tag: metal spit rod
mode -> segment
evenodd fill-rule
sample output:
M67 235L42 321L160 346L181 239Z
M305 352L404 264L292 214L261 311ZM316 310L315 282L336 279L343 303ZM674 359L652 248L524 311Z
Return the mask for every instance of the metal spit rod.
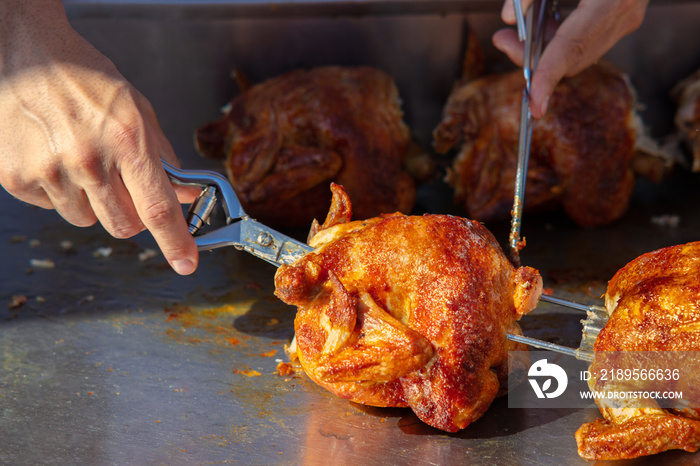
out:
M581 342L578 348L572 348L520 335L510 334L506 334L506 339L521 343L537 348L556 352L574 357L577 359L589 362L593 361L593 345L598 334L607 321L608 317L607 310L603 307L595 305L587 305L543 294L539 297L541 301L547 302L587 313L587 318L581 321L583 325Z
M519 251L522 247L521 242L521 227L524 204L525 190L533 128L533 120L530 108L530 96L531 80L537 66L543 46L543 35L544 15L548 0L539 0L539 6L535 3L529 6L524 17L521 0L513 0L516 17L519 40L524 42L523 69L525 84L521 101L519 124L517 159L517 168L514 183L514 197L512 211L512 223L509 237L510 251L510 258L514 265L520 265ZM535 11L538 13L537 24L533 27Z

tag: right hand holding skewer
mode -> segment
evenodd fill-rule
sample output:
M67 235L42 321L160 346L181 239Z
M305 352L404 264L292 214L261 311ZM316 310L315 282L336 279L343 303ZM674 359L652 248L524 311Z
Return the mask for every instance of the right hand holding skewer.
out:
M649 0L582 0L554 33L541 56L537 69L533 77L530 95L530 103L532 114L535 118L541 118L546 112L548 101L559 81L564 77L574 76L598 60L622 38L641 26ZM503 29L496 32L492 39L495 47L502 51L518 66L523 65L523 44L519 41L517 33L514 29ZM516 18L512 0L505 0L501 15L505 24L516 25ZM522 0L523 12L532 4L534 0Z

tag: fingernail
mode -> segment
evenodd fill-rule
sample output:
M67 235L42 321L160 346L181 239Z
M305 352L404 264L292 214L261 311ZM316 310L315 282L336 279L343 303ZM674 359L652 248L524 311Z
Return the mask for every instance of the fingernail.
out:
M181 275L188 275L194 272L195 268L194 264L192 261L185 259L181 260L175 260L170 263L175 272Z

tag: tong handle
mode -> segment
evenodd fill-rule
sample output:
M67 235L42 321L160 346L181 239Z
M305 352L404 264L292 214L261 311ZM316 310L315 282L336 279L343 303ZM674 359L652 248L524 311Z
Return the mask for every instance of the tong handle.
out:
M292 263L300 257L314 249L311 247L264 225L249 217L245 212L233 188L226 177L213 171L199 170L188 171L179 169L166 162L161 162L172 183L184 186L201 187L202 191L191 207L187 217L190 233L194 235L206 222L217 201L220 200L227 218L225 226L195 237L195 241L200 250L208 250L228 246L243 250L276 266Z
M177 168L165 161L161 160L162 165L172 183L184 186L205 188L208 192L220 200L226 216L226 223L229 224L247 215L244 210L232 186L226 177L213 171L203 170L194 170L188 171ZM200 202L196 201L193 207ZM206 221L206 217L202 220Z

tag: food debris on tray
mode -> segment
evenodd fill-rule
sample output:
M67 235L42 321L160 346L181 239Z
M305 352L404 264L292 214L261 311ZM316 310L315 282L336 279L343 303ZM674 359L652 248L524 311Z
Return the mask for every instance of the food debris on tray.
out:
M680 221L680 216L671 214L662 214L664 215L652 216L650 220L653 225L663 229L675 229L679 227Z
M24 295L13 295L10 300L8 304L9 309L17 309L21 307L26 304L28 298Z
M100 247L96 249L95 249L92 254L94 258L106 258L111 256L113 252L113 248L111 247Z
M30 265L32 268L39 269L52 269L56 267L56 265L54 261L50 259L30 259Z

